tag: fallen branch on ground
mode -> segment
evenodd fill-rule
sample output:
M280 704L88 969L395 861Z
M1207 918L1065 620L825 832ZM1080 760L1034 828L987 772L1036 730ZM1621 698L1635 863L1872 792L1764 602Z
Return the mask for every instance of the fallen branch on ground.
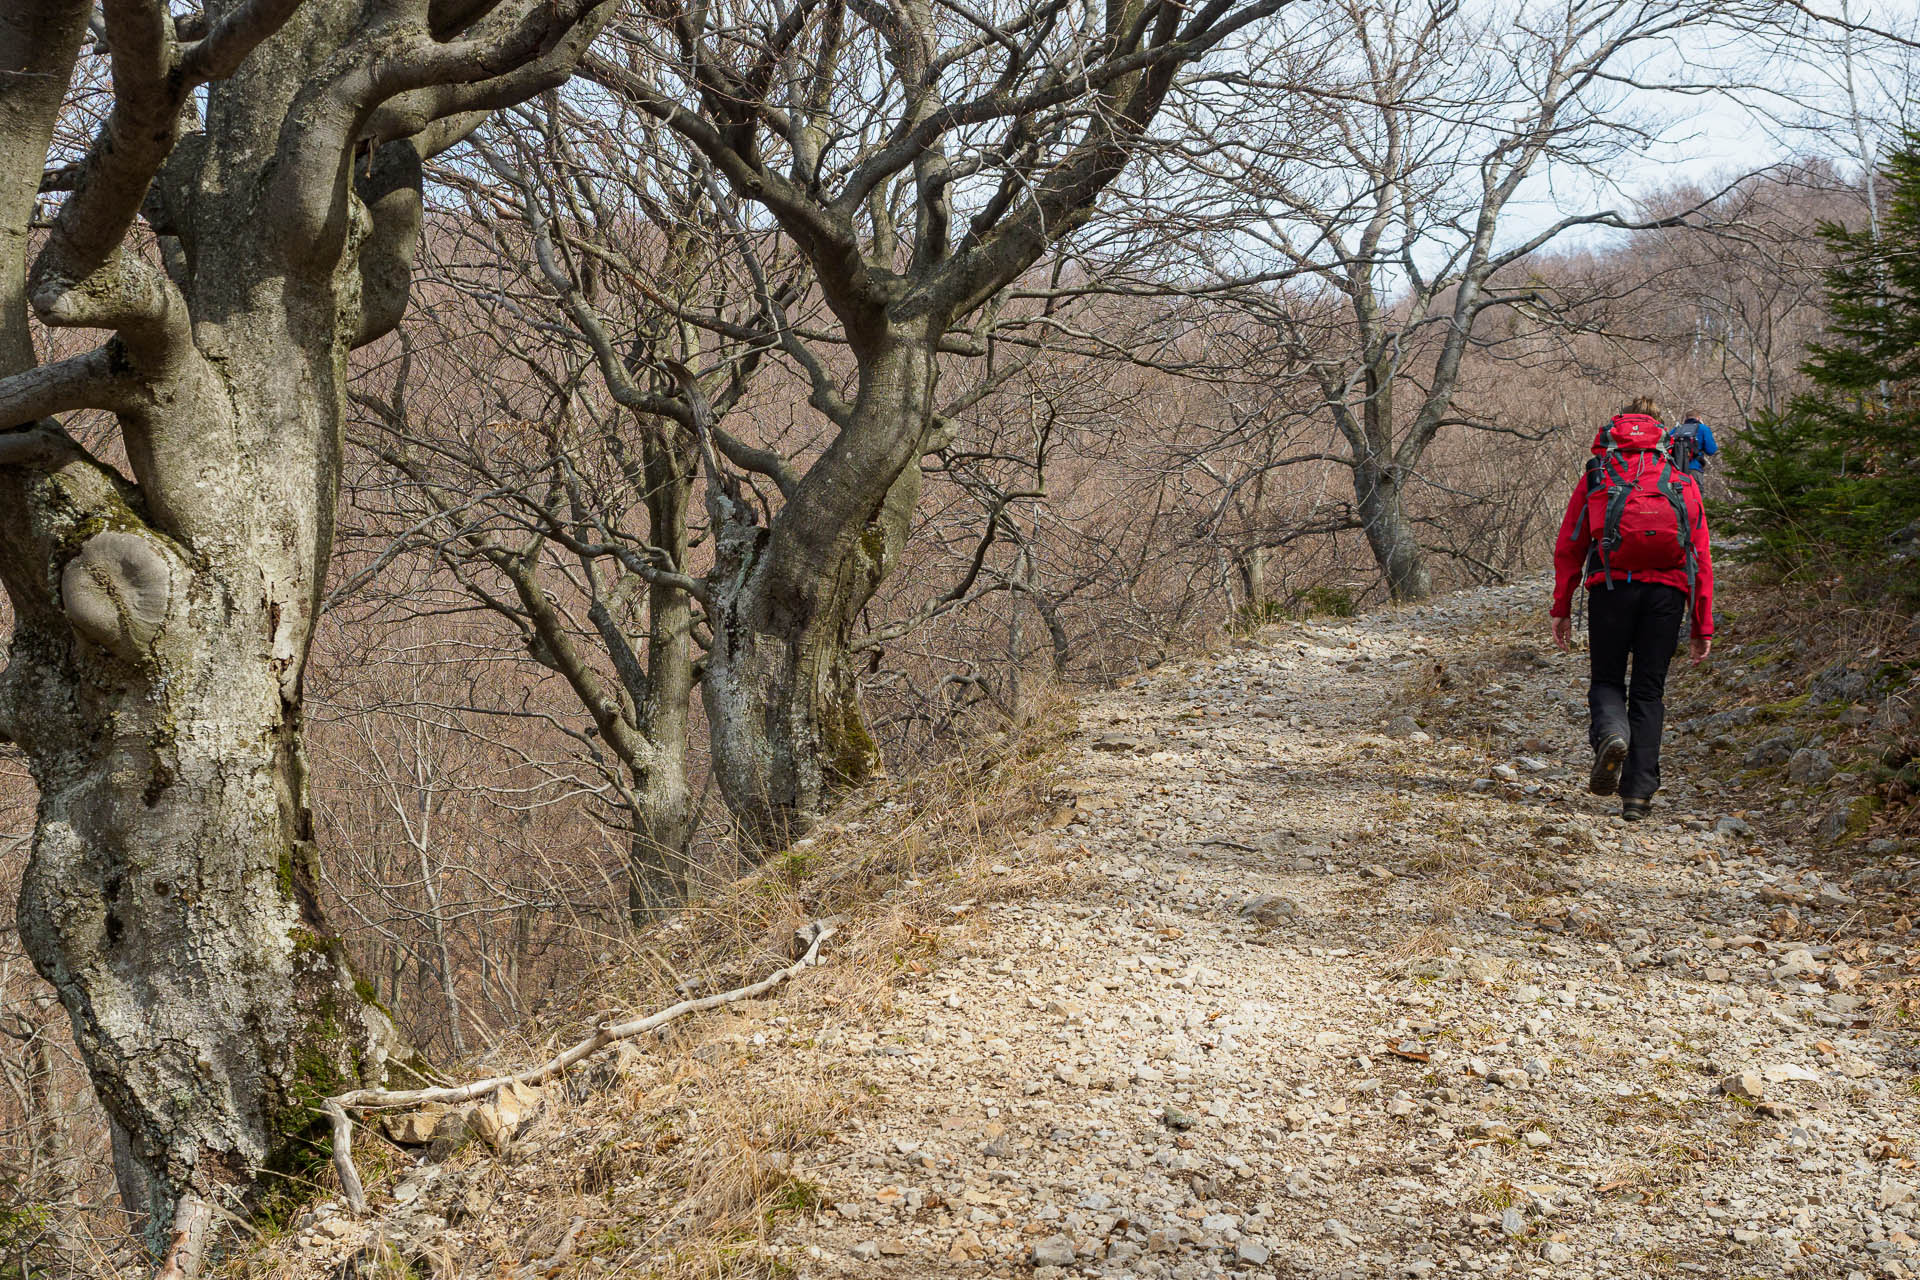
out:
M155 1280L180 1280L200 1274L204 1260L207 1229L212 1217L211 1206L197 1194L187 1191L182 1193L176 1203L167 1245L156 1270Z
M498 1076L458 1086L399 1091L361 1089L323 1099L319 1108L331 1120L333 1160L345 1196L354 1214L364 1214L367 1207L364 1190L351 1156L352 1126L349 1110L382 1111L434 1104L455 1104L478 1100L503 1087L517 1084L537 1087L604 1048L652 1031L684 1016L762 995L815 963L822 946L837 930L818 920L806 928L811 940L803 957L755 983L729 991L683 1001L646 1017L620 1023L601 1022L594 1034L565 1049L542 1064L515 1074Z

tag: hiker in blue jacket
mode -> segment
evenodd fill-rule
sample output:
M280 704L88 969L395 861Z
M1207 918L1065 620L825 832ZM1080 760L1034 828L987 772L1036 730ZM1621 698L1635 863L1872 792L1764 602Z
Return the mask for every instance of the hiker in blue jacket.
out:
M1682 462L1686 470L1693 472L1704 471L1706 457L1718 454L1718 445L1710 426L1696 417L1689 415L1669 433L1669 448L1676 461Z

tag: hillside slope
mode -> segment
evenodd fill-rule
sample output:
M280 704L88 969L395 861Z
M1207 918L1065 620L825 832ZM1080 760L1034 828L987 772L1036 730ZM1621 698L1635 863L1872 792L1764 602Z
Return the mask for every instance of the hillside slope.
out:
M1905 1276L1920 1270L1920 1052L1909 1017L1920 951L1899 887L1857 892L1770 836L1763 815L1713 809L1710 755L1677 742L1656 820L1629 829L1585 790L1584 655L1558 656L1542 643L1544 585L1532 582L1365 617L1286 626L1083 702L1080 739L1060 758L1054 828L983 862L907 881L881 902L896 931L883 954L853 946L871 920L848 920L849 947L777 994L623 1060L616 1087L545 1107L501 1158L482 1153L401 1175L380 1224L349 1223L328 1205L249 1263L255 1275L375 1275L368 1231L384 1231L418 1275L680 1275L715 1269L808 1276L1138 1275L1143 1276ZM1712 697L1698 673L1676 669L1675 697L1698 715Z

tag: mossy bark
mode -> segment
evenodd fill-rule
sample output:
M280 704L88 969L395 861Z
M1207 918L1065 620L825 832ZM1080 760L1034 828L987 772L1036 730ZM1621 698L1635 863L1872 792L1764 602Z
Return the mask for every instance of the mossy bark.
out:
M878 774L883 762L860 705L857 657L852 648L854 623L901 555L922 484L919 463L930 428L934 362L931 338L925 328L898 333L864 355L852 419L766 531L741 518L722 530L712 585L714 633L701 688L712 728L715 777L750 843L764 852L781 848L812 825L840 794Z
M0 471L0 569L16 607L16 627L0 690L0 722L25 751L40 794L35 836L20 895L21 933L36 967L61 996L97 1092L112 1119L116 1170L126 1206L160 1249L183 1194L243 1209L254 1202L263 1172L295 1173L310 1163L316 1098L377 1077L393 1034L389 1019L362 997L320 908L294 670L281 624L298 607L264 583L257 565L185 546L152 525L136 491L46 425L39 428L65 455L56 468ZM105 602L103 613L76 615L76 568L105 539L121 540L88 584ZM144 596L128 591L121 565L148 566Z
M0 681L0 735L22 748L39 792L33 846L20 891L20 934L37 969L63 1000L94 1087L111 1120L116 1172L126 1207L155 1249L197 1267L198 1243L182 1258L170 1238L181 1205L203 1229L213 1207L244 1211L257 1202L264 1173L295 1170L311 1158L314 1100L327 1090L377 1081L394 1029L360 994L321 908L300 714L302 675L332 539L347 355L358 322L360 279L352 249L370 236L357 207L338 259L304 275L287 268L256 177L217 173L218 149L182 149L172 187L193 197L165 219L183 251L171 301L141 343L112 346L129 388L116 411L128 464L125 474L89 454L54 422L0 423L13 447L0 471L0 574L15 614ZM207 100L208 128L238 152L278 145L277 121L248 112L296 91L299 48L279 45ZM26 332L25 301L10 285L0 335Z
M0 737L22 747L40 793L34 842L21 890L20 932L37 968L60 994L111 1127L125 1205L146 1226L168 1280L200 1274L215 1211L254 1205L264 1173L299 1159L318 1095L380 1077L392 1024L358 989L321 911L301 723L302 680L333 538L349 350L391 331L403 312L421 223L421 160L461 139L487 111L558 85L613 11L609 0L551 0L505 16L486 4L400 21L388 7L345 0L206 5L207 35L191 39L162 5L108 5L98 39L112 68L110 96L75 71L95 8L85 0L0 4L0 575L15 615L0 685ZM76 93L90 100L95 140L51 206L36 205L43 173L71 150L54 128ZM114 415L122 469L93 457L45 416L86 408ZM89 353L40 367L28 310L45 326L110 335Z

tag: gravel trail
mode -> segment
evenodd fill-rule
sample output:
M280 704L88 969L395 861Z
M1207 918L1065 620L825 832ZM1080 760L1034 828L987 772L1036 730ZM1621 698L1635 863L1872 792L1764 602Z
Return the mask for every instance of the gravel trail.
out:
M1906 1277L1920 1270L1920 1043L1898 1012L1920 984L1912 850L1891 849L1853 880L1820 870L1800 819L1716 809L1744 725L1779 754L1784 723L1718 710L1753 674L1738 664L1675 671L1668 783L1653 820L1629 827L1585 789L1584 662L1544 643L1546 583L1536 580L1357 618L1284 625L1082 701L1079 736L1058 767L1050 828L969 865L934 869L871 902L818 972L581 1073L494 1145L439 1165L433 1148L410 1146L374 1221L352 1221L333 1200L306 1214L245 1274L304 1280L373 1275L398 1256L420 1275L912 1277L1598 1277ZM880 797L843 829L884 830L892 803ZM1769 804L1831 803L1812 781Z
M828 1026L805 1050L879 1099L796 1161L826 1206L783 1225L774 1246L799 1275L1478 1276L1907 1276L1915 1273L1920 1096L1913 1033L1877 1022L1872 991L1915 959L1913 933L1890 942L1854 935L1854 896L1709 803L1713 791L1682 734L1654 820L1629 828L1585 788L1583 656L1556 655L1545 643L1542 581L1449 596L1425 607L1273 628L1215 658L1177 664L1083 703L1083 736L1062 779L1063 824L1007 859L1055 861L1070 891L965 911L939 961L896 993L891 1017L867 1029ZM1700 675L1675 669L1676 698L1706 699Z

